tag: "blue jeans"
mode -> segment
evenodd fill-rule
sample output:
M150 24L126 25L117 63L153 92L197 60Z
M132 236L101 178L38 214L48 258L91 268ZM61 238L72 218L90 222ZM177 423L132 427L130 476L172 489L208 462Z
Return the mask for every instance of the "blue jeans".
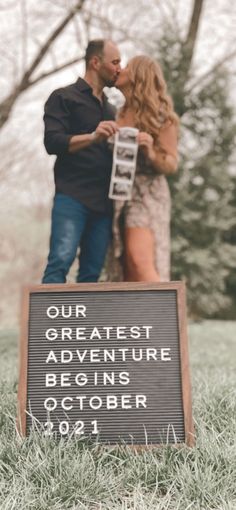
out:
M55 195L52 213L52 222L50 244L50 249L48 259L48 263L44 273L42 283L62 283L66 282L66 277L73 262L76 256L78 247L80 247L79 266L79 270L77 278L77 282L93 282L97 281L103 266L108 246L111 239L111 230L112 220L110 216L103 214L93 212L77 200L63 194L59 193Z

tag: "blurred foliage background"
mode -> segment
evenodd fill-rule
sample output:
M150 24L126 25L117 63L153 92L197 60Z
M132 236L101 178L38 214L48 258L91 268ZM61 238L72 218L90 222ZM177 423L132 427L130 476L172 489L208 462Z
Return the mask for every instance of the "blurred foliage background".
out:
M2 326L14 327L20 314L19 302L22 285L40 282L47 256L50 227L50 212L53 193L53 158L46 155L43 145L43 104L52 90L76 80L84 71L83 57L88 40L95 37L110 37L119 44L124 63L135 54L146 53L160 61L177 111L181 119L180 138L180 160L178 173L169 179L172 196L172 279L182 279L187 283L189 316L195 319L206 318L234 319L236 310L236 187L235 146L236 124L235 109L236 39L235 35L236 7L230 1L194 0L164 0L137 1L135 6L124 0L118 3L112 0L45 0L39 4L31 0L0 0L1 45L0 108L1 185L0 190L1 218L0 269L1 296L0 317ZM122 99L113 88L109 93L111 100L118 104ZM72 281L77 261L68 278Z

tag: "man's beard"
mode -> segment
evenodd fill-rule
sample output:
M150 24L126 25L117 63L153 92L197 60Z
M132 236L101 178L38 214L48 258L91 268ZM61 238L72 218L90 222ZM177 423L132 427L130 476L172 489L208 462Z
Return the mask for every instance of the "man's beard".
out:
M110 87L108 88L114 87L118 77L118 75L112 80L107 80L105 86Z

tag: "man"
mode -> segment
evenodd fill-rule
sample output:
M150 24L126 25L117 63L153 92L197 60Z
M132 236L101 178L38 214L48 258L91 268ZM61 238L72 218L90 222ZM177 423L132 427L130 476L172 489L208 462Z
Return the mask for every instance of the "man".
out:
M117 47L111 40L92 40L88 45L85 58L86 68L84 79L79 78L77 82L53 92L46 103L44 119L45 123L45 134L44 143L48 153L57 155L54 170L56 191L52 213L52 221L49 256L42 283L64 283L68 272L76 256L78 247L80 247L78 282L92 282L98 279L103 265L107 249L111 236L111 223L112 209L108 194L112 162L112 153L109 149L106 140L116 132L115 112L102 91L105 86L110 87L114 85L120 71L120 55Z

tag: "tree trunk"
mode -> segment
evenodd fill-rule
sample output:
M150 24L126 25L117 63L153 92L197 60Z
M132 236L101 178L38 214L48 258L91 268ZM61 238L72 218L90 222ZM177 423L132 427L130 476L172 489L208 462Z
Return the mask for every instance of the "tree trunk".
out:
M197 37L203 6L204 0L195 0L194 2L191 20L190 22L188 34L185 42L183 48L185 56L186 70L187 75L189 71L191 66L193 56L196 43Z
M190 71L195 49L200 22L202 12L203 8L204 0L194 0L193 8L187 36L185 40L182 45L182 53L178 68L180 70L178 78L176 81L174 95L175 101L179 106L178 115L181 117L185 112L187 108L186 107L184 99L182 99L184 95L186 85L188 82Z

